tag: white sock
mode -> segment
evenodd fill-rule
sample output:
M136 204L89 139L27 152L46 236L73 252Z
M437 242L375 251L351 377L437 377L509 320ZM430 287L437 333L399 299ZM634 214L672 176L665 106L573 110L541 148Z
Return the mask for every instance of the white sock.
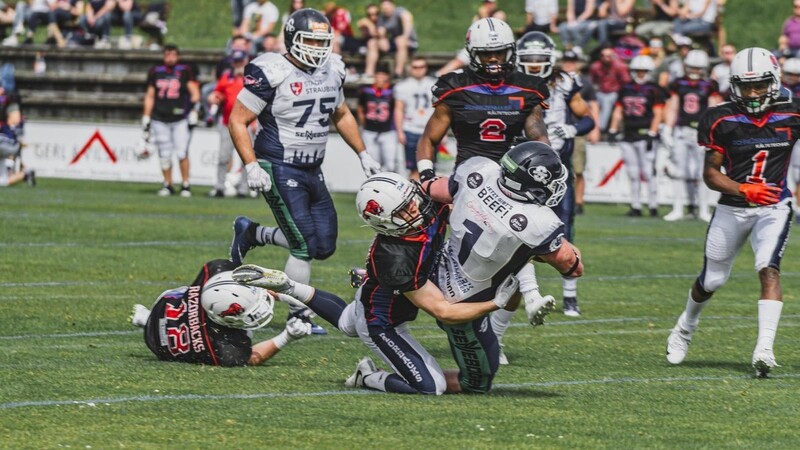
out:
M292 281L296 282L293 290L292 295L305 303L309 300L313 294L313 289L308 285L310 281L311 261L302 260L290 255L287 260L284 271ZM290 304L290 310L295 313L303 309Z
M641 201L641 181L640 176L637 175L636 177L631 179L631 207L634 209L641 209L642 206Z
M783 306L783 302L778 300L762 299L758 303L758 336L756 349L772 350Z
M562 277L562 293L563 297L577 298L577 278L571 277Z
M657 209L659 205L658 203L657 190L658 188L656 180L654 176L647 180L648 194L648 207L651 209Z
M363 378L363 382L365 387L379 391L386 392L386 380L389 375L389 373L383 370L379 370Z
M673 183L674 194L673 209L675 211L679 211L683 213L684 204L683 191L682 193L685 183L683 180L674 180Z
M268 244L271 245L275 245L284 248L289 249L289 243L282 231L276 227L259 226L256 231L256 240L259 244L264 245Z
M515 311L508 311L504 309L500 309L491 313L490 318L491 324L494 332L498 339L502 339L502 338L510 324L515 313Z
M699 321L699 317L703 309L709 301L709 300L702 302L697 302L692 298L690 289L684 313L684 324L680 324L683 328L692 330L697 327Z
M535 291L538 295L539 289L538 281L535 274L535 269L532 263L528 262L517 272L516 276L519 282L519 291L524 294L533 291Z

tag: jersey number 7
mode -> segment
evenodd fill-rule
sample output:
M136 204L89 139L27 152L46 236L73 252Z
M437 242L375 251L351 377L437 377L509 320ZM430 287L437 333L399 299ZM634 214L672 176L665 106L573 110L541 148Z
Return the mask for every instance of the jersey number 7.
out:
M303 128L306 124L315 106L317 99L311 99L307 100L297 101L292 104L293 107L305 107L305 110L295 126L297 128ZM319 110L321 114L325 116L318 121L321 127L329 126L329 116L333 113L334 109L327 106L327 104L335 103L336 99L333 97L319 98Z

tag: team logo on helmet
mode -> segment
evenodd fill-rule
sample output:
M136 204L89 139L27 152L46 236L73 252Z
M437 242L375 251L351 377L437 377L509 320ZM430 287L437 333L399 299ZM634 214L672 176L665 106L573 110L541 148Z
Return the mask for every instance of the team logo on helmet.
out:
M548 171L546 167L542 166L537 166L530 169L529 173L535 181L541 183L546 184L550 180L551 176L550 172Z
M483 176L476 172L472 172L467 178L467 183L470 188L474 189L480 186L483 182Z
M290 88L292 92L295 96L297 96L301 94L303 89L303 83L301 82L294 82L290 84Z
M232 303L226 310L220 313L220 317L226 317L237 316L243 313L245 310L240 304L236 303Z
M364 210L363 215L367 219L370 215L375 216L380 215L385 209L376 201L371 199L367 203Z
M288 33L293 33L295 30L294 23L294 19L289 19L286 24L285 27L286 31L290 32Z

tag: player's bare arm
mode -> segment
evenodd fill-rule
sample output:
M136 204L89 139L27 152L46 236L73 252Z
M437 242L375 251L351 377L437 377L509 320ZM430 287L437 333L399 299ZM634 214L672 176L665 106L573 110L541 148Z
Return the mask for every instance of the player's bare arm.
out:
M256 120L257 115L246 107L238 100L235 103L229 118L229 131L235 147L244 165L257 161L248 129L249 124Z
M576 278L582 276L584 271L584 267L579 250L565 239L562 244L556 251L538 257L543 261L549 264L561 273L562 275Z
M406 145L406 137L403 129L405 113L405 103L401 100L395 98L395 105L393 113L394 123L397 134L398 141L402 145Z
M679 96L676 94L671 94L671 95L666 104L664 116L664 122L667 127L674 127L676 123L678 115L679 101Z
M731 195L739 195L739 187L740 183L734 181L722 172L721 168L724 161L724 157L722 153L714 150L708 150L705 155L703 176L705 182L710 189Z
M569 105L570 109L575 116L579 118L587 117L592 115L591 111L586 101L582 97L580 93L576 93L571 99Z
M621 106L616 105L613 110L612 115L609 126L609 132L614 131L619 131L621 126L623 117L622 110Z
M544 108L540 105L538 105L533 108L530 115L526 118L525 127L525 135L530 139L550 144L547 132L547 127L544 121Z
M449 177L443 177L432 180L429 180L422 183L422 190L431 197L434 201L444 204L452 204L453 198L449 190Z
M429 120L421 137L417 146L417 161L425 160L432 161L435 153L436 148L445 136L452 123L452 112L449 106L443 103L439 103L434 109L433 114Z
M143 108L143 116L150 117L154 106L155 98L155 86L148 86L145 94Z
M251 366L257 366L270 359L277 354L280 350L274 342L272 338L252 346L252 352L247 364Z
M358 124L355 118L345 103L342 103L334 112L331 116L331 118L339 133L348 145L357 153L363 152L366 148L358 129Z
M664 105L656 105L653 109L653 118L650 126L649 133L653 135L657 135L659 130L659 125L663 122L664 114Z
M437 319L447 324L453 324L471 321L500 308L492 301L488 301L471 303L456 303L452 304L447 302L439 288L429 280L421 288L414 291L405 292L405 295L413 304ZM520 296L516 294L506 306L506 310L515 310L518 305Z

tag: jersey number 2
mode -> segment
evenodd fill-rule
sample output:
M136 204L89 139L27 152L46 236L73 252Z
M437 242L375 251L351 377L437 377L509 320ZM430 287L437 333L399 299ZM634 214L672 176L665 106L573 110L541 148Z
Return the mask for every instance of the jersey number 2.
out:
M502 142L506 141L505 129L507 129L507 125L502 120L493 118L484 120L479 126L480 130L480 138L482 141L493 142Z

